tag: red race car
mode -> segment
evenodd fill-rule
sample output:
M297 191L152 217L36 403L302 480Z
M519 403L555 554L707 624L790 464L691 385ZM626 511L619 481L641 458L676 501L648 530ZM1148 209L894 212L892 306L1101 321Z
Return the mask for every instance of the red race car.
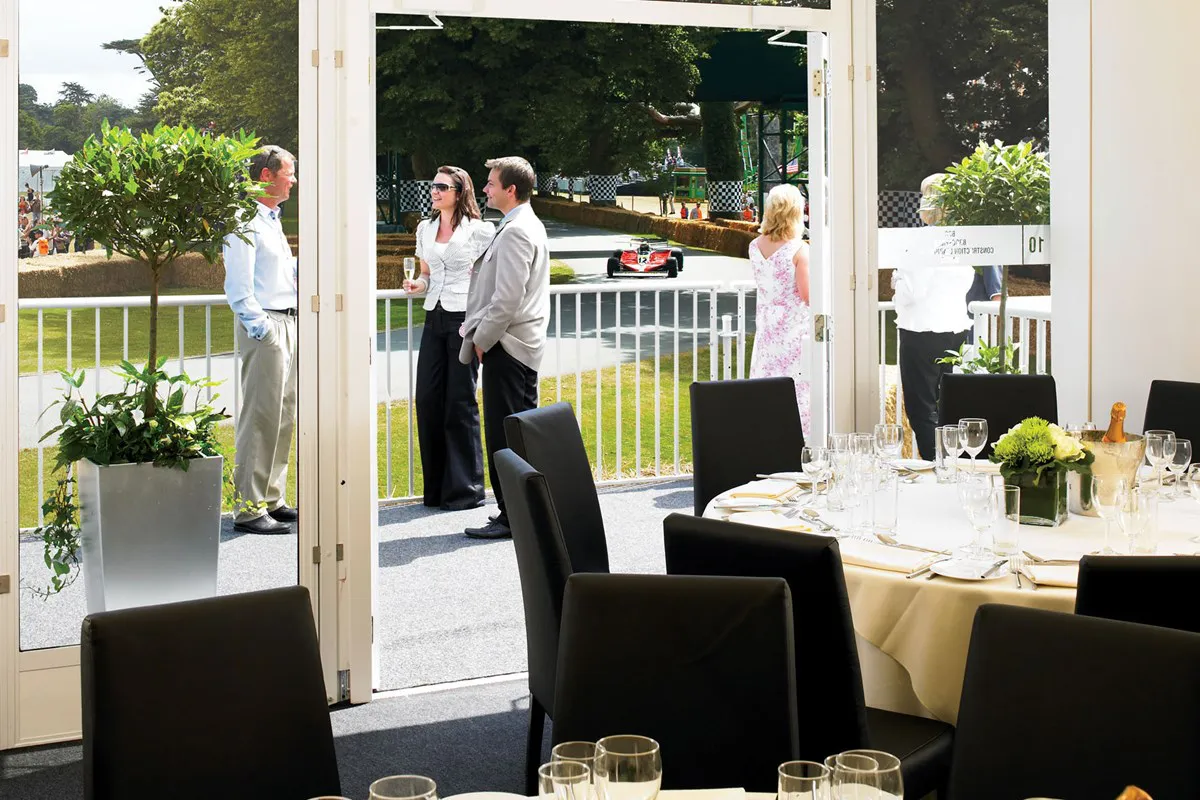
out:
M666 278L675 278L684 268L684 254L682 248L673 248L664 240L655 240L633 239L628 247L613 252L607 263L607 274L609 278L614 278L623 273L643 274L654 273L665 273Z

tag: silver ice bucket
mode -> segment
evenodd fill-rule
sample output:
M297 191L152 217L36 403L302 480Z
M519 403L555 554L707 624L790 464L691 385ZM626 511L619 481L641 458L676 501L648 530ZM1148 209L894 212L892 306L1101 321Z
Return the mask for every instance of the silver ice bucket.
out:
M1080 438L1083 446L1096 457L1091 467L1092 475L1104 477L1116 475L1125 477L1130 486L1134 485L1138 469L1144 461L1146 444L1142 436L1134 434L1127 434L1127 441L1122 443L1102 442L1105 430L1083 431ZM1100 516L1094 506L1092 494L1092 477L1074 472L1068 472L1068 485L1069 509L1071 513L1095 517Z

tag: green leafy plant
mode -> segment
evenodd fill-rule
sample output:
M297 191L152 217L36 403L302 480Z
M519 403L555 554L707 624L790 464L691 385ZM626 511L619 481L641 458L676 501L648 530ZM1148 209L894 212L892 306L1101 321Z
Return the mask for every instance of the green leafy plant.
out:
M1008 146L998 140L990 145L981 143L971 155L945 169L945 178L938 182L930 203L942 211L942 224L967 226L978 225L1025 225L1048 224L1050 219L1050 166L1045 154L1034 150L1032 143L1026 142ZM1006 320L1009 274L1009 265L1003 265L998 326L1002 346L1007 342L1008 334Z
M963 343L958 350L946 350L947 356L934 360L939 364L945 364L956 367L960 367L962 372L969 374L989 373L994 374L1014 371L1016 354L1020 344L991 345L985 342L975 346Z
M85 458L99 465L145 463L186 470L190 458L220 455L214 426L228 416L199 399L199 392L216 384L164 372L165 358L158 357L158 308L161 277L183 253L199 252L211 263L218 258L226 235L242 236L264 188L247 173L248 160L257 152L257 139L243 132L235 136L209 136L189 127L160 125L140 135L105 122L99 135L90 137L59 174L51 199L53 209L76 234L96 240L110 256L115 251L144 263L151 275L148 355L143 370L124 360L115 371L124 381L122 391L97 397L89 404L82 392L84 373L61 373L68 388L64 397L50 407L59 406L59 423L42 438L57 437L58 451L54 467L60 478L42 506L43 525L35 530L45 545L45 561L52 574L49 591L57 592L70 583L79 553L78 507L74 499L72 465Z
M1057 425L1038 417L1030 417L1017 424L999 438L989 456L989 460L1000 465L1000 472L1007 479L1020 474L1034 473L1034 486L1039 484L1044 473L1048 470L1060 469L1090 475L1090 466L1095 458L1094 454Z

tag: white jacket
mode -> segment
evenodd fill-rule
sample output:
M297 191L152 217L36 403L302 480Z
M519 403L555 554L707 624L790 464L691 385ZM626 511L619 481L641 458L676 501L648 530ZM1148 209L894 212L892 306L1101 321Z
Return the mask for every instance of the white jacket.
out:
M429 266L429 284L424 306L427 311L433 310L440 301L444 310L452 312L465 312L467 305L467 300L473 265L491 242L495 232L494 224L485 221L463 218L443 250L436 246L439 224L438 219L425 219L419 223L416 232L416 256Z
M973 282L974 270L970 267L948 266L897 268L895 275L895 292L893 300L897 315L896 326L912 332L959 332L969 329L972 323L967 313L966 296Z

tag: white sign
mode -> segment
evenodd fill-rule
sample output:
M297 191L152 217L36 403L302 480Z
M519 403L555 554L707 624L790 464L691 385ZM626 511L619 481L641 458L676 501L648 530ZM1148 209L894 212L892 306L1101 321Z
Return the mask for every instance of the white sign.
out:
M944 266L978 266L1032 264L1049 264L1050 227L1046 225L1032 226L932 226L917 228L888 228L879 230L879 252L878 265L880 269Z

